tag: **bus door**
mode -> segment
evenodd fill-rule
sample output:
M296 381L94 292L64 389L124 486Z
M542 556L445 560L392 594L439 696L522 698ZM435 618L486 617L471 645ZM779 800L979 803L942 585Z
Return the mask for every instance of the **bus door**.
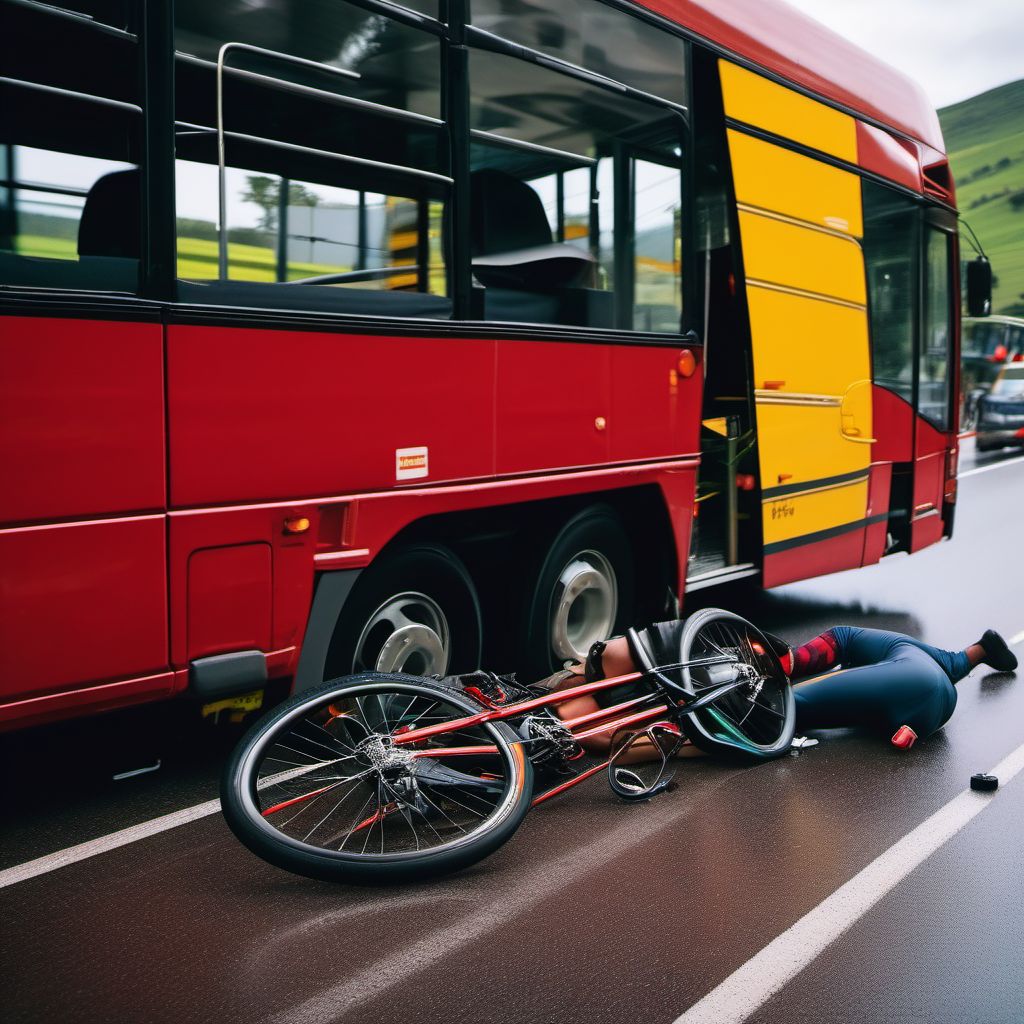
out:
M762 508L764 585L768 586L861 565L864 547L872 442L871 371L863 252L860 180L856 175L787 147L781 139L855 163L856 127L853 118L722 60L720 68L750 324Z
M954 486L955 468L951 461L957 445L956 424L953 415L953 396L956 373L953 344L957 314L951 269L956 266L956 222L953 215L937 209L928 209L924 214L923 237L921 327L917 339L915 378L916 404L913 481L913 505L911 514L910 551L914 552L935 542L951 532L951 519L947 514L946 491Z

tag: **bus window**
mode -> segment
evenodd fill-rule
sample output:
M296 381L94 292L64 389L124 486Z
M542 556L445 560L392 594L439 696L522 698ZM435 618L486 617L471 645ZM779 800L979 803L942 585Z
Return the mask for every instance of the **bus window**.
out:
M964 322L962 334L962 356L967 357L987 357L994 353L998 345L1003 342L1004 330L1003 324L986 321Z
M875 383L892 391L910 403L913 398L915 311L917 306L918 228L916 209L913 203L892 191L866 180L863 184L864 216L864 251L869 297L873 374Z
M89 15L87 20L46 4L4 5L0 52L4 76L0 85L0 284L126 292L137 291L141 250L139 152L141 125L137 37L123 29L136 5L112 2L68 4L72 11ZM60 54L60 60L40 60L46 54Z
M588 0L470 0L470 20L473 25L492 34L581 67L639 90L684 105L688 105L687 50L682 39L604 4Z
M1005 343L1009 357L1011 358L1024 352L1024 326L1007 325Z
M683 122L677 112L586 80L495 52L470 51L472 147L470 203L472 270L487 320L678 332L681 303L678 251Z
M635 163L634 183L634 327L644 331L673 332L680 330L681 304L681 173L679 168L638 159Z
M920 376L919 385L918 412L939 429L948 430L950 426L950 389L949 356L952 339L952 316L950 282L950 263L951 237L944 232L930 226L926 233L924 327L919 367Z
M347 4L280 3L271 19L261 7L227 17L219 6L184 0L176 5L177 216L179 297L192 301L385 315L447 317L450 313L441 239L450 184L446 132L440 116L440 44L435 36ZM216 59L225 41L245 44L226 52L222 114L225 134L224 245L219 228L221 202L217 152Z
M991 388L991 394L1003 398L1019 398L1024 397L1024 366L1016 365L1011 365L1004 368Z

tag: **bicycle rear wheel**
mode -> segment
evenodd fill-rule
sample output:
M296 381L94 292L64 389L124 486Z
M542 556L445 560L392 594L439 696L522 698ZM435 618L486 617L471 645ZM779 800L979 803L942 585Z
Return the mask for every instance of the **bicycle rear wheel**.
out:
M680 661L685 662L727 656L732 663L682 669L680 673L683 689L696 696L735 677L737 670L747 676L744 684L726 694L706 708L684 716L682 725L687 736L694 744L708 752L731 752L759 759L781 756L790 749L795 729L795 704L789 680L763 634L747 620L722 609L710 608L696 613L687 620L680 641Z
M438 732L408 744L402 734L428 727L441 727L476 714L482 709L459 691L416 676L368 673L334 680L318 690L298 695L250 731L233 755L222 778L221 799L226 820L238 838L252 851L275 866L314 878L358 883L395 881L458 869L486 857L510 837L531 805L532 767L515 732L500 722Z

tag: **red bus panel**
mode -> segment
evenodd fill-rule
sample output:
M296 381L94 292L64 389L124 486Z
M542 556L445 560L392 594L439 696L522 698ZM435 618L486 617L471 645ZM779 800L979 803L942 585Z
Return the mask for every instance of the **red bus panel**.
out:
M165 501L165 461L162 342L160 325L43 318L4 317L0 322L0 454L0 523L25 523L163 509Z
M171 503L176 507L325 495L393 487L397 483L396 450L426 448L430 481L489 476L493 470L493 388L495 347L492 341L353 335L335 333L193 326L168 327L169 430L171 435Z
M0 701L8 701L90 684L155 673L167 667L167 591L164 516L150 516L0 531Z

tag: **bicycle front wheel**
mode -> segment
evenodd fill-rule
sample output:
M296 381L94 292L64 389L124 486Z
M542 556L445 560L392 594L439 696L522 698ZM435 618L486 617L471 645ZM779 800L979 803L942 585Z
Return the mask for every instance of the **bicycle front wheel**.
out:
M312 878L359 883L395 881L455 870L484 858L510 837L531 805L532 767L515 732L501 722L459 727L458 723L482 710L460 691L417 676L368 673L336 680L317 690L291 699L245 737L226 768L221 787L222 808L230 828L249 849L272 864ZM407 743L403 735L430 727L431 735Z
M687 620L680 641L682 662L717 660L717 664L687 668L681 671L683 689L696 696L734 678L739 672L746 681L707 707L683 717L683 726L688 738L697 746L708 752L732 752L758 759L767 759L782 755L790 749L795 731L795 705L791 685L764 635L746 619L722 609L710 608L696 613Z

